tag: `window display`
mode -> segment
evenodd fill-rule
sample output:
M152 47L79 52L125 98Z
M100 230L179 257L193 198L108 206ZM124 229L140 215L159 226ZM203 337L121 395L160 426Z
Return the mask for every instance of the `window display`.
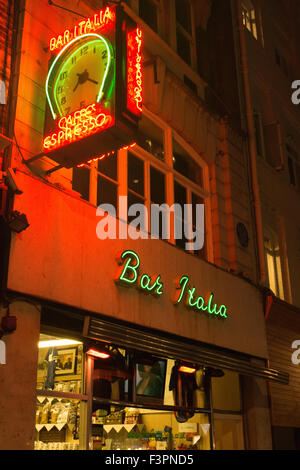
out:
M36 429L35 450L77 450L81 448L79 433L80 417L81 406L80 395L83 390L83 345L80 341L40 334L37 379L37 396L36 419L35 427Z

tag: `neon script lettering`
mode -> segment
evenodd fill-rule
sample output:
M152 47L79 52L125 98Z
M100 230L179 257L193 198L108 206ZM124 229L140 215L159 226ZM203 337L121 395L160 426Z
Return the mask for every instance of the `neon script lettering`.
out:
M142 43L142 32L139 27L136 30L132 31L127 34L127 57L128 75L127 79L128 83L127 102L127 106L130 111L139 116L142 111L142 105L143 99L142 94L143 90L142 57L141 53Z
M160 280L161 276L160 275L150 276L146 274L139 275L140 259L138 255L134 252L130 250L125 250L121 256L117 258L117 262L121 265L117 278L114 281L118 283L125 286L135 286L140 289L147 294L162 295L163 291L163 284Z
M88 18L78 23L72 30L66 29L63 34L51 38L49 46L51 51L59 50L75 38L88 33L98 30L111 23L115 21L115 14L114 10L108 7Z
M61 118L58 123L59 130L46 137L43 142L43 146L46 151L55 149L72 142L88 136L99 131L100 129L103 130L109 127L113 124L113 118L101 110L97 104L92 104L67 116Z
M177 290L174 301L175 306L179 304L185 299L185 305L189 308L204 312L211 316L215 316L227 319L227 309L225 305L221 305L219 306L213 301L214 295L213 293L209 293L204 297L196 296L196 287L188 288L189 278L188 276L182 276L175 284Z

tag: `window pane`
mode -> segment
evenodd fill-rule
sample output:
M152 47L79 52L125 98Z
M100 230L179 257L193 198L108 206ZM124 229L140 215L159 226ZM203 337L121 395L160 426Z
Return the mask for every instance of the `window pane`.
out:
M292 158L290 157L288 157L288 165L290 180L290 184L291 184L295 186L296 184L294 168L294 164Z
M153 30L157 32L158 28L157 15L157 8L154 3L150 0L139 0L139 15Z
M151 202L158 204L162 204L165 203L165 175L153 167L151 165L150 174L150 186L151 198Z
M165 159L164 158L164 134L162 129L157 126L149 119L143 115L143 116L139 124L138 144L144 149L153 155L161 160Z
M184 29L190 33L191 33L191 14L190 5L188 0L176 0L176 20Z
M81 167L79 168L73 168L73 175L72 188L73 190L78 192L81 194L82 198L88 201L89 199L89 194L90 174L90 170L86 168Z
M174 169L200 186L203 186L203 173L202 169L178 143L174 138L173 141L173 165Z
M196 230L200 231L200 224L204 224L204 245L202 249L198 250L194 250L194 254L200 257L205 259L206 257L206 237L205 224L205 220L197 220L196 215L196 208L197 204L204 204L204 199L199 196L196 194L192 193L192 220L193 232L196 232ZM196 241L195 239L194 242Z
M97 195L97 207L101 204L112 204L116 211L116 215L117 213L118 208L117 197L117 188L118 188L116 184L99 175L98 174Z
M180 238L175 239L176 245L184 249L185 249L185 244L187 241L184 234L186 230L187 233L187 227L185 230L184 211L184 205L187 204L187 193L186 188L182 186L182 185L175 181L174 184L174 201L175 203L181 205L182 216L179 220L176 216L175 218L175 222L176 224L180 224L182 232Z
M128 194L128 208L133 205L136 204L142 204L144 207L144 199L141 197L137 196L129 191ZM128 214L128 223L130 223L130 222L138 217L140 217L140 213L138 213L134 216L129 216ZM145 229L145 225L146 221L144 219L143 222L144 226L141 228ZM142 227L137 227L140 228Z
M103 159L98 161L98 171L116 181L117 181L117 164L118 160L117 153L114 154L109 156Z
M144 196L144 162L132 154L128 152L128 188L134 191L139 195Z
M191 57L190 42L188 38L177 28L177 50L178 54L186 63L191 64Z

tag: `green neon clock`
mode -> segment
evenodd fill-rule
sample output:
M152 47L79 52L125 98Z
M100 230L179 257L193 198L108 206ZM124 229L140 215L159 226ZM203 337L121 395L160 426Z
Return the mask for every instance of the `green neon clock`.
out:
M138 122L142 112L142 32L136 23L126 15L121 6L116 6L103 9L73 27L50 39L49 48L52 54L45 85L46 107L45 132L43 142L44 153L61 166L69 168L94 160L101 159L117 150L134 145L137 139Z
M53 119L68 115L93 103L101 103L105 105L105 99L108 99L107 93L109 92L109 81L113 80L113 74L108 74L113 67L114 57L112 47L108 40L102 36L104 35L94 34L86 34L74 39L64 47L56 57L50 68L46 82L46 94L49 106Z

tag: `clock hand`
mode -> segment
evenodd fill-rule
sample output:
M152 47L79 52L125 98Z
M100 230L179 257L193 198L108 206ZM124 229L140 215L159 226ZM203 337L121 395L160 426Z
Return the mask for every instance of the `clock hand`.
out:
M89 81L93 83L98 84L98 82L92 79L88 78L87 81Z

